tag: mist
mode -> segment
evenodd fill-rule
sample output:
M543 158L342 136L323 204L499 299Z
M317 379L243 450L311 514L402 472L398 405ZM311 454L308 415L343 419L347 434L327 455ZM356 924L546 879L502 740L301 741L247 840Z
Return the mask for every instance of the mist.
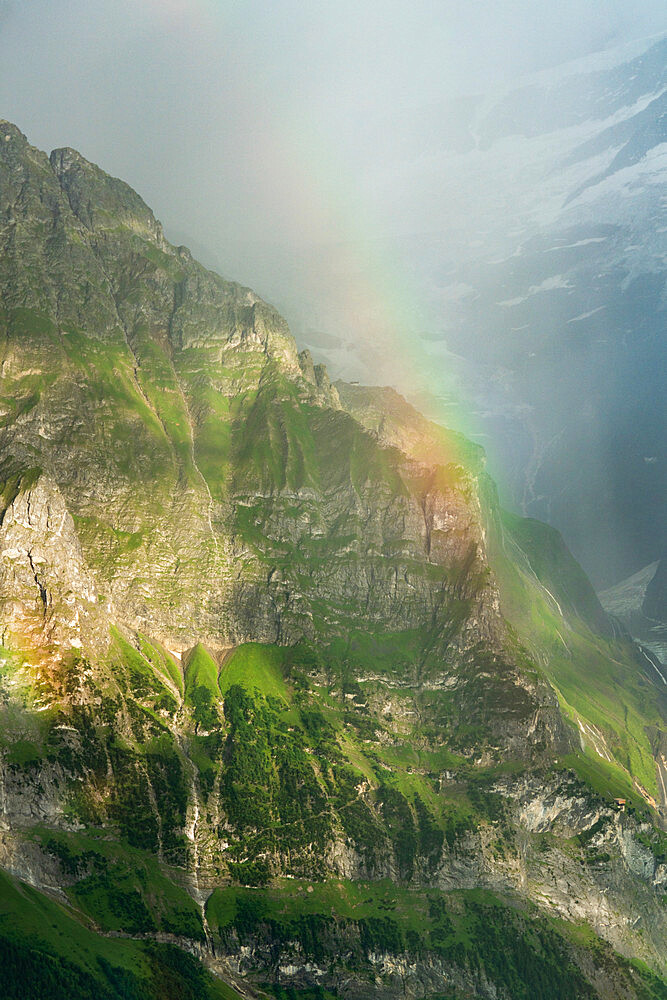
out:
M451 200L433 201L434 190L396 192L386 175L407 159L428 153L433 125L442 107L461 97L499 91L521 76L667 28L665 4L580 3L544 4L528 0L492 5L481 3L404 2L315 4L179 0L70 2L2 0L0 10L3 56L0 68L3 114L19 123L34 144L47 149L68 143L137 187L168 228L178 231L234 264L229 246L256 242L290 247L410 234L446 226ZM250 267L241 259L244 279Z
M205 264L255 289L284 312L299 343L327 362L333 376L394 385L434 416L483 442L507 505L556 524L598 584L608 584L659 556L664 544L658 523L666 473L659 432L663 390L656 375L665 284L650 284L665 241L654 209L665 166L657 161L661 138L631 161L632 210L604 175L628 138L603 136L649 110L660 81L660 39L667 29L665 3L565 2L557 5L521 0L494 5L478 2L240 3L188 0L56 2L0 2L2 116L16 123L43 150L68 145L132 185L155 211L172 243L186 243ZM629 468L647 501L640 512L627 492ZM607 245L610 239L623 241L623 257L606 271ZM548 271L545 263L571 246L588 248ZM617 348L630 329L642 331L639 358L636 343ZM622 81L625 104L609 103ZM645 399L638 413L632 395Z

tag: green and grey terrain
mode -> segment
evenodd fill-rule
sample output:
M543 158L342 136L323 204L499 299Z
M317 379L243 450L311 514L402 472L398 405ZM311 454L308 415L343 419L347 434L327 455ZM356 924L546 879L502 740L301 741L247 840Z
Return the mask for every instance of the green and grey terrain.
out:
M667 686L666 668L667 664L667 559L662 559L644 567L636 573L600 594L600 600L608 614L618 621L636 640L652 663L655 670Z
M423 418L393 390L330 383L326 370L298 349L283 319L251 291L202 268L185 247L173 247L141 197L69 148L42 154L6 121L0 125L0 735L0 996L137 998L504 998L654 998L666 996L665 685L630 636L608 616L556 530L503 512L479 447Z

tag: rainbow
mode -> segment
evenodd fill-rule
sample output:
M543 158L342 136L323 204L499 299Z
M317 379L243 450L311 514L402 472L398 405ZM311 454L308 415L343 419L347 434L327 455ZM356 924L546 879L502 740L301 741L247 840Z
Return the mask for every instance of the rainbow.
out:
M312 122L304 125L304 118L289 108L264 121L268 134L257 154L268 164L275 163L285 176L291 176L297 200L295 211L306 212L315 220L318 231L330 228L344 246L347 254L337 302L337 315L341 318L343 338L360 340L359 354L370 359L369 369L376 368L378 382L389 382L434 419L476 440L483 436L481 425L462 407L455 360L446 350L430 348L421 332L442 330L443 316L424 303L424 295L407 272L388 239L380 238L383 228L358 195L359 185L352 171L320 123ZM247 3L231 0L146 0L146 5L159 28L177 33L185 29L223 34L224 27L247 14ZM262 97L249 76L248 99L261 105Z

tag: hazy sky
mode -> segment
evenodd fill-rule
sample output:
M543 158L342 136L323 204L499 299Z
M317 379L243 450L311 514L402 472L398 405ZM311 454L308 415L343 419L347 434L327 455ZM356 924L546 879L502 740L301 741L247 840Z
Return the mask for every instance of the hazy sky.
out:
M618 0L562 0L557 4L531 0L457 0L453 2L378 0L370 2L167 0L0 0L0 115L15 121L41 149L70 144L137 188L172 232L221 255L230 241L302 242L347 239L391 226L391 206L369 209L363 192L373 185L382 154L369 140L409 111L501 85L515 76L667 28L665 0L641 0L632 4Z

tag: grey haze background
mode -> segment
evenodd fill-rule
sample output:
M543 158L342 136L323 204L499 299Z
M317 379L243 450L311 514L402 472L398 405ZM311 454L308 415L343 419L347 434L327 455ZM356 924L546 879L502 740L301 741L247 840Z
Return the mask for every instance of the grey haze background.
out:
M598 584L609 584L659 558L664 547L664 463L665 80L667 12L664 2L500 2L232 3L192 0L60 2L0 0L0 114L13 121L42 149L69 144L134 186L157 213L173 242L186 242L205 263L255 288L285 312L298 339L327 361L334 375L395 384L433 414L482 439L508 504L557 524Z

